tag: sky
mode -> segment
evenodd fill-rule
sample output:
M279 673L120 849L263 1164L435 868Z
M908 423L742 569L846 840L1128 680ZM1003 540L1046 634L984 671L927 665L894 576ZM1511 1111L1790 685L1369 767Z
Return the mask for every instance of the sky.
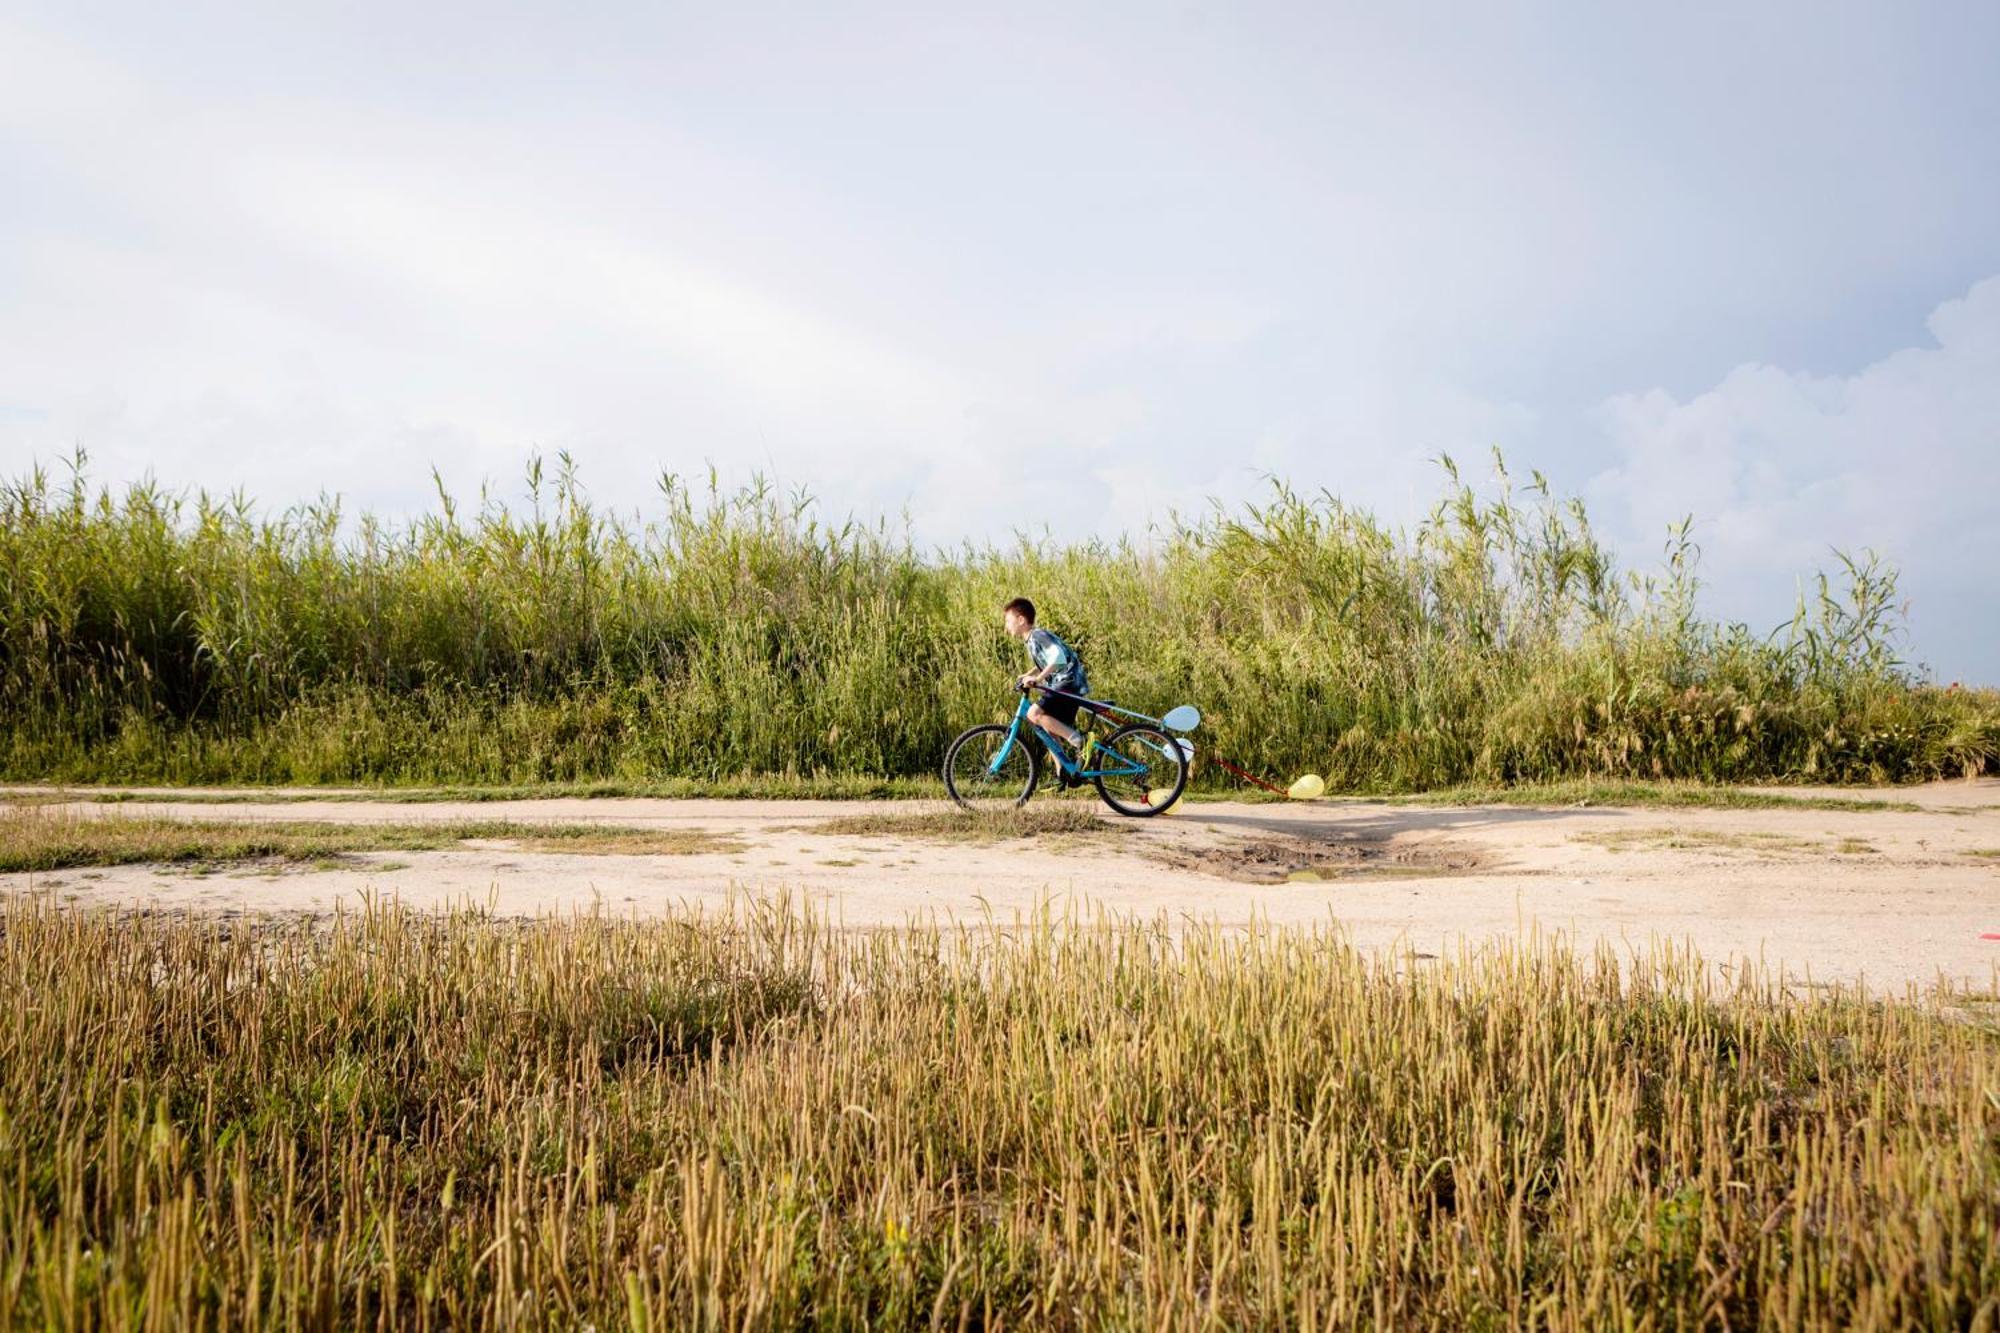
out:
M86 450L95 479L249 493L269 512L326 493L391 517L429 508L435 485L519 498L527 459L570 452L593 499L624 511L658 510L660 474L766 474L841 513L891 516L925 543L1139 534L1170 513L1259 496L1273 475L1414 524L1440 492L1439 454L1483 477L1491 451L1581 497L1629 567L1655 567L1670 523L1692 513L1710 613L1769 630L1837 550L1875 550L1902 572L1907 659L1946 681L2000 682L2000 80L2000 4L1977 3L913 5L100 4L0 2L0 478Z

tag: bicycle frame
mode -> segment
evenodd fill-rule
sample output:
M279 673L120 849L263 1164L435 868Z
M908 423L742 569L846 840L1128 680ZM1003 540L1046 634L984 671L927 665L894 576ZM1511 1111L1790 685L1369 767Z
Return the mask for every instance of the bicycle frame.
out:
M1042 743L1063 774L1074 779L1144 775L1147 769L1101 749L1095 752L1115 767L1085 769L1068 758L1061 743L1051 734L1039 726L1025 721L1032 702L1031 697L1024 692L1016 708L1007 736L988 765L988 773L996 776L1016 743L1027 743L1020 738L1024 723Z

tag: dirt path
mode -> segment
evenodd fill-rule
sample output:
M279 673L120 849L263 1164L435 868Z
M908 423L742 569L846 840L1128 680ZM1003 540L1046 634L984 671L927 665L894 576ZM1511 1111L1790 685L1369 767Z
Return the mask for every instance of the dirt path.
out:
M0 877L0 892L51 892L74 905L137 904L224 912L325 911L374 893L428 908L470 902L510 915L602 909L619 914L725 909L734 898L789 892L810 899L850 926L1024 916L1041 905L1233 924L1338 922L1359 945L1432 955L1533 930L1623 950L1689 940L1711 960L1759 956L1815 983L1857 981L1893 991L1943 978L1984 988L2000 984L2000 922L2000 781L1990 779L1876 793L1919 810L1418 807L1342 801L1287 805L1203 803L1151 822L1112 821L1101 833L981 845L937 841L896 825L940 808L923 803L608 799L411 803L356 801L184 802L158 790L124 803L55 806L83 817L370 822L502 820L699 830L729 838L734 850L694 855L571 854L484 843L448 851L359 854L333 869L192 874L153 865ZM882 832L829 831L828 823L863 815L889 827Z

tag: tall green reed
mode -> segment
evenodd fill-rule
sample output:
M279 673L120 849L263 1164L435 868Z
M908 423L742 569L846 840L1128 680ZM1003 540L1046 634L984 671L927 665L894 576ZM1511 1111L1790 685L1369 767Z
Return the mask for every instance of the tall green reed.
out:
M1403 790L1463 782L1599 775L1734 780L1895 780L1985 771L2000 761L2000 695L1927 686L1896 659L1895 575L1872 557L1850 559L1772 636L1700 618L1696 547L1683 524L1657 573L1619 572L1579 501L1557 497L1539 474L1518 486L1495 456L1497 486L1481 491L1444 459L1444 495L1414 533L1393 532L1363 510L1275 482L1263 502L1174 518L1147 542L1034 543L927 553L884 523L828 522L808 496L760 480L738 491L666 476L650 518L626 517L593 506L567 457L530 466L525 503L510 506L485 493L468 509L441 487L434 511L396 527L325 500L261 518L245 498L171 493L153 482L93 491L79 457L66 484L39 468L0 490L0 770L13 779L480 783L930 772L951 734L1002 709L1019 649L998 636L996 607L1024 593L1085 652L1099 691L1146 708L1192 700L1207 713L1202 746L1270 771L1316 770L1345 790Z

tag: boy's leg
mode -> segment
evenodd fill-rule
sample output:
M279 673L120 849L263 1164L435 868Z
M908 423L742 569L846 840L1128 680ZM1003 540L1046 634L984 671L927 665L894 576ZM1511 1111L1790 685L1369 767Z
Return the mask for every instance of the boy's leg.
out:
M1034 704L1029 708L1027 716L1030 721L1074 747L1081 743L1081 736L1073 727L1053 717L1045 711L1040 704Z

